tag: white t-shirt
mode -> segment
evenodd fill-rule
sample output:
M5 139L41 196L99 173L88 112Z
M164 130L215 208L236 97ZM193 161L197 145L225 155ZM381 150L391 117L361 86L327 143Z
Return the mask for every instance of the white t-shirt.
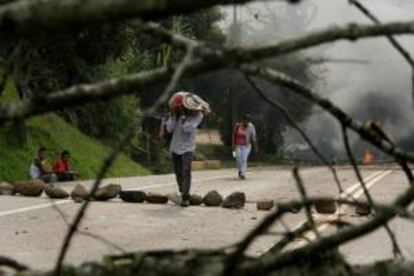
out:
M39 179L41 175L41 171L39 167L35 164L35 161L33 161L30 167L30 169L29 174L32 179Z

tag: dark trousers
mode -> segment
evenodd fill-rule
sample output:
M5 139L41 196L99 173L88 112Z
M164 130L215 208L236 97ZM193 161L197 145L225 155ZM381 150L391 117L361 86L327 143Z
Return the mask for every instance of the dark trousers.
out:
M186 152L186 153L179 155L174 153L172 154L174 166L174 169L179 190L182 195L184 199L189 199L191 186L191 168L192 156L192 152Z
M74 181L75 179L73 174L69 173L61 173L56 177L58 177L58 181L61 182L70 181Z

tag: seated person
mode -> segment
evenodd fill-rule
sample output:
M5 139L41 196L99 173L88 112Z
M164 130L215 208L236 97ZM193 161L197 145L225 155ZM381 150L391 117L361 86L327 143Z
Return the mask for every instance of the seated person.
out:
M34 159L30 167L30 169L29 174L32 179L38 179L42 180L47 183L51 183L55 182L57 178L53 171L47 169L46 167L46 163L47 149L43 147L42 147L38 149L37 155Z
M76 172L71 170L70 163L70 155L69 151L65 150L61 153L61 154L59 159L56 162L54 166L54 172L56 173L58 180L59 181L63 182L64 181L71 181L75 180L75 176L76 176L80 175Z

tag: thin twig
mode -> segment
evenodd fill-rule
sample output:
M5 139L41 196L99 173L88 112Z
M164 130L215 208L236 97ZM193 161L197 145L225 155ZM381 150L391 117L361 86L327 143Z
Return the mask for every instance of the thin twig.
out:
M393 208L380 208L378 204L377 205L378 212L376 213L374 217L359 225L347 228L342 231L321 238L317 241L300 248L287 252L281 254L277 256L268 256L262 259L260 263L247 264L240 268L246 273L251 273L259 271L261 273L265 273L293 263L299 259L304 258L309 258L315 254L329 250L349 241L376 230L398 214L394 209L404 209L414 200L414 189L410 187L392 203ZM277 217L275 219L272 213L266 219L266 225L272 225ZM352 205L356 205L356 202L337 199L335 202L341 203L348 202ZM369 206L369 204L365 204L365 206Z
M239 67L244 73L262 78L266 80L283 86L289 88L290 91L303 97L315 103L333 116L342 124L358 133L360 137L372 144L382 151L391 155L395 158L410 161L414 161L414 154L405 151L394 144L389 142L386 138L381 136L377 131L369 126L365 126L362 122L353 119L341 109L330 101L320 96L314 91L299 81L290 77L283 73L270 68L259 66L261 65L245 64Z
M395 157L400 159L405 160L406 156L405 154L401 154L396 150L396 146L380 133L374 127L366 127L357 124L338 108L332 105L332 103L319 97L310 90L301 85L295 80L293 80L279 72L273 72L273 75L270 70L265 70L267 74L262 74L272 81L276 81L285 85L300 94L317 103L333 115L341 122L344 127L350 127L357 131L360 136L371 142L382 150L387 151L385 148L389 149ZM394 235L386 225L388 219L385 219L386 215L382 216L381 215L371 220L371 223L366 223L367 228L381 226L380 222L382 217L384 218L383 225L385 225L393 243L394 250L397 254L399 248ZM413 200L407 197L411 196L410 191L407 191L406 196L401 195L400 200L405 203ZM262 70L256 68L256 71L263 72Z
M74 220L69 229L60 253L55 270L55 275L60 276L63 262L71 240L74 234L78 231L78 227L84 215L92 197L94 195L106 173L111 167L113 163L119 154L130 141L133 137L136 128L132 128L122 140L105 161L90 192L88 197L79 210ZM193 47L189 46L186 54L181 64L177 68L172 77L169 84L165 90L152 106L152 107L143 112L137 111L139 118L144 115L150 115L154 113L158 107L168 99L168 93L174 88L186 69L188 64L191 60L193 52Z
M396 38L391 35L387 35L387 38L391 44L401 55L407 62L410 65L411 69L411 77L412 93L412 97L414 97L414 61L410 54L402 45ZM381 25L382 23L373 13L358 0L349 0L349 2L365 15L372 21L377 25Z
M20 263L15 260L8 257L2 256L0 256L0 266L5 266L13 269L17 271L24 271L29 269L27 266Z
M173 75L172 76L169 83L166 87L164 91L158 98L151 106L150 108L142 112L142 116L146 116L155 113L158 108L167 101L171 93L175 88L177 84L182 77L192 60L194 48L192 45L188 45L188 47L185 55L182 61L176 68Z
M343 193L343 189L335 168L330 163L322 154L307 135L302 129L295 121L288 111L280 104L269 97L261 90L253 79L249 75L244 74L247 81L260 97L266 102L270 105L278 110L283 116L286 120L300 135L304 141L308 144L310 148L315 154L322 162L331 172L338 189L339 193Z
M284 237L270 248L267 253L266 253L262 256L266 256L268 254L277 254L279 253L291 243L295 240L300 238L304 238L304 234L308 232L311 228L308 221L306 221L298 227L292 231L287 231L289 232L284 233ZM325 223L331 224L337 227L352 226L352 224L342 221L329 221L327 222L322 222Z
M286 232L290 232L291 230L289 226L287 224L283 218L280 218L279 221L281 225L282 225Z
M359 65L369 65L371 61L367 60L360 59L344 58L325 58L321 57L323 58L308 58L305 60L311 64L311 65L315 65L325 63L347 63Z
M308 197L302 180L299 174L298 168L294 166L293 171L293 176L298 189L300 194L303 201L304 202L306 202ZM315 222L312 215L311 206L307 205L305 205L305 211L307 219L311 229L315 234L317 238L320 238L320 234L317 229Z
M387 38L394 47L402 56L413 69L414 69L414 61L409 52L406 50L404 48L392 35L386 35ZM381 25L383 23L358 0L349 0L349 2L365 15L373 22L377 25Z
M144 22L140 20L136 20L131 23L137 27L141 30L150 34L157 36L163 40L164 42L173 44L173 45L181 48L186 50L190 47L194 48L194 50L197 48L201 48L201 46L206 46L202 42L190 39L180 34L174 33L164 28L160 24L153 22Z
M256 237L261 235L266 232L271 225L276 221L282 217L285 213L289 212L294 208L302 204L296 204L292 203L294 204L278 205L277 209L269 215L251 231L246 236L242 241L238 243L236 249L228 258L226 262L226 266L224 270L223 275L233 275L235 269L239 262L242 258L245 251L256 238Z
M122 253L126 253L126 250L125 250L121 247L105 238L99 235L81 230L78 229L77 232L78 233L82 235L87 236L108 246ZM62 210L56 205L54 200L52 199L51 198L52 206L52 207L59 215L68 228L70 227L70 222L69 220Z
M311 229L311 228L308 221L305 221L305 222L294 230L290 232L287 232L285 236L279 241L271 247L267 253L268 254L277 254L281 252L284 248L294 240L302 236Z
M360 171L357 163L351 149L350 145L349 138L346 127L342 126L343 141L345 146L346 152L359 182L361 184L364 194L367 199L368 203L373 207L371 207L376 213L376 205L368 189ZM387 233L390 238L391 244L392 244L394 257L402 257L403 255L395 235L387 222L386 224L385 222L384 227Z
M87 198L78 211L73 221L70 226L66 235L58 258L55 266L54 275L59 276L61 275L62 268L63 262L69 247L72 239L74 235L77 231L78 227L84 216L93 196L99 187L102 180L117 158L120 153L124 148L128 144L132 138L136 128L131 128L121 141L121 142L116 145L112 152L105 160L100 170Z

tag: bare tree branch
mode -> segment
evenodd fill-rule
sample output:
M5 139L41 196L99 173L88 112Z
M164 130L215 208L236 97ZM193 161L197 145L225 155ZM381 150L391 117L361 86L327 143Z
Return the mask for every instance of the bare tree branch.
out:
M300 194L303 201L304 202L306 202L308 198L303 182L299 174L298 168L294 166L293 171L293 176L297 185ZM320 238L320 234L317 229L315 222L313 218L311 208L309 205L305 205L305 211L308 222L311 229L315 234L317 238Z
M195 48L199 48L202 46L206 46L202 42L193 40L182 35L174 33L164 28L159 24L152 22L143 22L139 20L134 20L132 24L136 27L143 31L160 38L166 43L170 43L180 48L187 49L191 46L195 49Z
M357 163L353 154L350 146L349 139L346 127L342 126L343 139L347 154L358 180L362 187L364 194L368 201L374 211L376 211L376 204L373 199L368 189L360 171ZM384 226L385 229L390 238L393 250L394 257L398 257L402 256L402 252L399 245L395 235L387 223Z
M111 153L105 160L89 193L88 197L82 205L78 211L72 223L71 223L65 238L55 267L54 274L60 276L61 274L63 262L69 247L72 239L74 235L77 231L78 227L84 216L93 196L99 187L102 180L105 176L107 172L111 167L120 153L124 148L130 141L134 134L135 128L131 128L120 142L116 146Z
M239 68L245 73L254 76L258 76L271 82L282 85L290 89L294 93L296 93L304 97L318 105L334 117L343 125L354 130L357 133L364 139L370 142L381 150L399 159L414 161L414 155L404 151L378 134L378 132L369 125L365 125L362 123L353 119L330 101L321 97L311 89L300 82L282 73L269 68L265 68L255 65L244 65Z
M408 213L405 209L410 203L414 197L414 189L408 188L406 192L398 197L393 204L389 205L378 204L376 205L378 212L375 217L359 225L349 227L341 231L322 238L315 242L308 245L288 252L282 253L277 257L273 255L265 255L258 263L246 265L241 264L237 270L237 266L243 255L243 253L254 240L259 236L265 233L269 228L272 225L292 209L299 209L307 205L310 206L317 202L326 201L332 201L341 204L346 204L355 206L370 207L369 203L340 198L334 199L330 197L315 197L309 198L306 202L294 200L287 202L279 203L275 211L264 218L237 246L236 251L231 254L228 259L226 268L224 273L236 273L241 270L244 273L264 273L292 263L301 258L311 257L314 254L328 250L348 241L368 233L376 229L393 217L397 215L400 217L409 219L414 221L414 214Z
M106 173L109 170L119 154L130 141L134 135L135 128L131 128L122 140L120 144L115 148L111 154L105 161L89 194L88 198L83 205L82 205L69 229L68 233L65 239L55 270L55 275L60 275L63 262L73 236L78 230L79 225L86 212L86 210L91 200L91 197L94 195ZM147 110L143 112L137 111L138 115L141 116L150 115L156 112L157 108L167 100L169 95L169 92L172 91L179 81L181 77L187 68L188 65L191 60L193 53L193 45L189 45L186 54L172 76L170 82L163 93L159 96L154 104ZM105 242L119 250L123 251L123 249L116 245L96 235L87 232L87 235Z
M240 57L244 54L249 54L243 60L250 59L250 61L256 61L271 56L278 56L296 51L302 50L319 45L340 40L344 40L355 41L362 38L376 37L380 36L405 34L414 33L414 21L409 21L407 22L396 22L372 26L373 25L367 25L352 23L349 24L345 27L330 27L326 29L310 33L297 38L287 39L277 44L255 49L252 49L246 53L240 52Z
M315 242L300 248L287 252L283 253L276 257L272 256L263 258L260 263L250 264L246 267L240 268L247 271L247 273L255 271L255 272L259 271L263 273L291 264L301 258L308 258L315 254L329 250L351 240L371 232L382 226L396 215L396 213L390 210L380 209L373 218L359 225L345 229L339 232L322 238ZM414 200L414 189L410 187L406 192L399 196L392 205L398 208L405 208ZM275 214L271 214L265 219L267 223L266 226L271 225L274 221L273 219ZM345 202L339 200L335 202Z
M77 229L77 233L78 233L82 235L87 236L108 246L122 253L126 253L126 252L123 248L103 237L99 235L89 232ZM70 227L70 222L69 220L62 210L56 205L54 200L52 199L51 198L52 206L54 209L59 215L64 223L69 227Z
M312 229L311 228L308 221L305 221L304 223L292 231L287 231L289 232L284 233L284 237L270 248L268 252L263 256L265 256L269 254L274 254L272 255L278 254L285 248L295 240L301 238L307 238L303 235ZM324 222L322 223L327 223L340 228L347 226L352 226L352 224L342 221L337 220L333 221Z
M290 232L287 232L285 236L279 241L270 248L267 254L278 254L289 244L294 240L302 236L311 229L311 228L308 221L305 221L305 222L294 230Z
M0 124L8 120L22 119L42 113L97 100L106 100L132 93L155 84L170 83L157 102L158 106L164 102L170 89L183 77L193 76L213 70L232 67L237 69L240 64L278 56L322 44L344 39L353 41L361 38L414 33L414 21L370 26L352 24L345 28L335 27L293 39L287 40L272 46L248 50L239 48L223 50L208 48L166 33L158 33L173 43L186 47L192 45L181 64L167 68L158 69L90 85L78 85L53 94L0 107ZM220 1L216 0L196 1L186 0L168 1L156 0L152 1L110 0L99 1L95 0L85 1L77 0L59 1L23 0L0 7L0 31L12 35L25 35L34 30L49 31L91 23L112 21L138 17L145 19L158 18L174 14L194 11L220 3L244 3L250 0ZM243 267L249 272L266 272L293 262L302 257L308 257L317 252L328 250L383 226L392 218L403 213L405 208L414 200L413 178L411 172L405 171L412 185L388 207L377 205L374 217L361 224L320 239L302 248L283 253L278 256L268 256L262 259L260 263L248 264ZM257 76L289 88L293 91L319 105L340 121L345 130L350 128L383 151L390 154L403 163L403 168L409 171L406 160L414 161L414 156L401 150L371 127L354 120L340 109L301 83L277 71L253 65L241 65L241 70L247 74ZM234 274L245 251L256 237L266 232L270 226L293 208L306 207L310 227L315 227L315 222L311 219L310 208L314 201L308 199L303 189L302 193L303 201L279 205L277 210L269 215L238 244L235 251L229 256L225 273ZM88 199L80 208L66 235L55 269L55 274L60 275L64 259L73 237L77 231L90 202L90 198L98 188L104 176L122 149L130 140L134 130L130 131L105 161L92 188ZM192 51L198 46L203 51ZM144 112L151 113L156 106ZM339 198L336 202L345 201Z
M227 264L224 270L224 275L232 275L235 273L235 269L242 258L245 251L256 238L266 232L271 225L276 221L282 217L285 213L289 212L294 208L299 208L302 204L289 203L287 204L279 204L276 210L269 215L265 217L263 221L260 223L251 231L248 234L241 242L237 244L236 250L228 257Z
M294 39L287 40L272 46L246 50L240 48L224 50L203 48L203 53L194 56L201 57L188 64L186 72L182 77L190 77L214 70L232 67L243 62L254 61L266 58L275 57L295 51L342 39L350 39L355 40L359 38L373 37L390 34L403 34L414 33L414 21L384 24L380 26L370 26L353 24L346 27L336 27L330 28ZM43 97L39 97L9 104L0 107L0 125L7 120L23 119L35 115L41 114L46 112L58 110L64 107L69 107L89 102L100 100L107 100L122 96L135 93L141 89L145 89L149 86L166 83L169 81L174 72L175 67L155 69L115 79L109 80L94 84L75 85L67 89L56 92Z
M412 89L412 95L414 98L414 61L409 52L403 47L401 43L397 42L399 41L391 35L388 35L387 38L391 44L401 55L407 62L410 66L411 67ZM365 15L372 21L379 26L382 22L372 13L358 0L349 0L349 2L353 5Z
M291 230L290 228L284 220L283 218L280 218L279 221L281 225L282 225L286 232L290 232Z
M347 63L359 65L369 65L371 61L362 59L344 58L328 58L322 57L320 58L306 58L306 61L310 63L312 64L310 65L316 65L326 63Z
M407 159L407 154L398 149L386 139L378 135L378 132L368 127L367 128L362 124L353 120L341 110L335 106L329 101L320 97L311 90L297 81L279 72L269 69L265 69L255 66L242 66L241 68L245 73L253 75L260 76L269 81L280 84L292 89L295 92L316 103L335 117L346 127L350 127L355 131L363 138L371 142L380 149L394 156L403 160ZM302 248L286 253L282 254L276 259L269 259L267 264L265 265L266 269L273 269L290 263L298 258L305 257L309 257L318 251L324 251L350 240L370 232L384 225L389 220L395 216L394 213L381 210L377 212L373 218L366 222L353 228L347 229L337 234L322 238L318 241ZM414 189L412 185L408 189L395 200L394 205L397 207L406 208L414 199Z
M189 13L217 5L241 4L253 1L251 0L205 0L201 1L185 0L156 0L146 1L124 0L91 0L87 1L81 0L50 1L36 0L20 0L9 4L0 6L0 33L12 35L36 35L40 32L51 32L69 28L82 27L88 24L96 24L104 22L118 21L136 18L141 18L146 20L157 19L161 19L172 15Z
M343 139L346 151L347 154L358 180L361 185L362 188L365 196L370 204L371 204L374 209L375 207L375 203L368 189L360 171L358 167L358 165L352 152L350 145L346 127L342 125L342 129Z
M398 51L411 67L414 69L414 61L409 52L406 50L404 48L392 35L387 35L387 38L395 49ZM358 0L349 0L349 2L353 5L365 15L373 22L377 25L381 25L383 23L373 14Z
M182 61L177 67L173 74L169 83L162 94L161 94L155 102L151 106L151 107L143 112L143 116L154 113L161 105L167 101L171 93L175 88L185 72L185 71L190 63L191 63L194 49L195 48L191 45L192 46L188 46L187 51Z
M15 260L12 259L4 256L0 256L0 266L5 266L13 269L19 271L24 271L29 269L27 266L20 263Z
M322 162L326 166L327 166L332 173L339 192L339 193L343 193L343 189L340 181L338 177L336 169L330 163L321 153L311 140L295 121L286 109L281 105L266 95L258 86L254 81L254 80L247 75L245 75L246 79L251 86L262 99L270 105L278 110L284 117L287 121L300 135L304 141L308 144L310 148L315 154Z

